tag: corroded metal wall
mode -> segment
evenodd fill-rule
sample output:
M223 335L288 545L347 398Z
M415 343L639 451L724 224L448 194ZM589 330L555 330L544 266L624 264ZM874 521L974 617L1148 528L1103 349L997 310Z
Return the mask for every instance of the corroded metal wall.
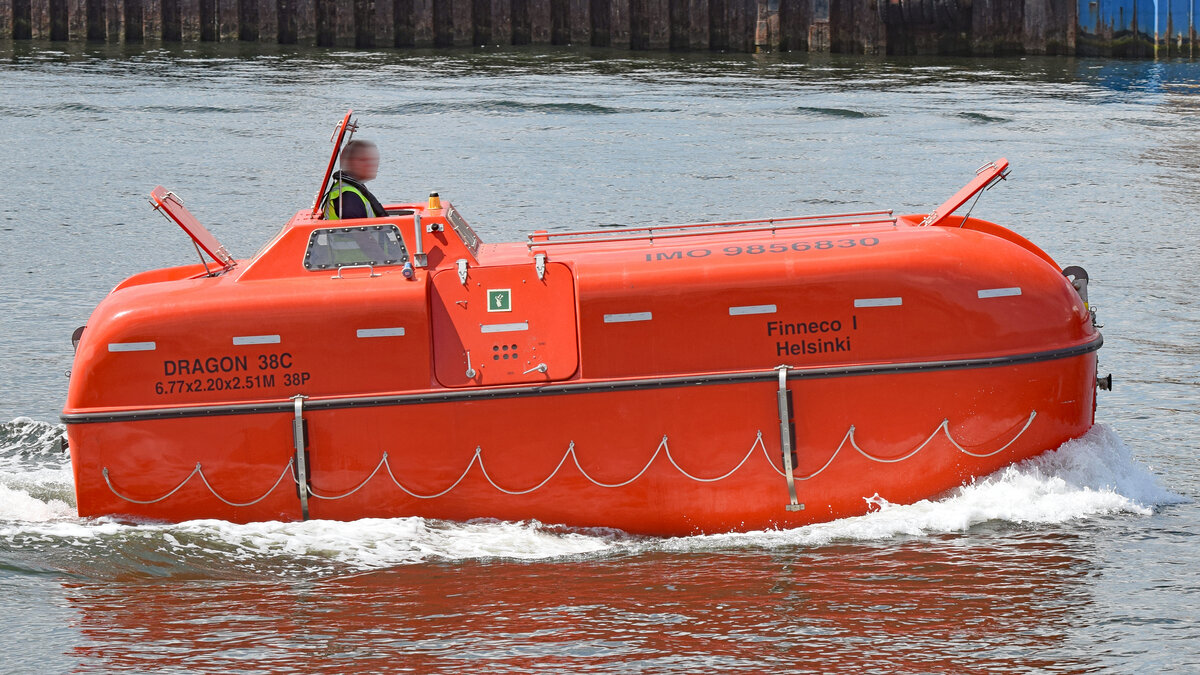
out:
M1079 26L1079 53L1091 55L1127 56L1137 57L1172 56L1200 57L1200 49L1197 45L1197 11L1200 7L1200 0L1078 0Z
M1076 49L1075 4L1078 0L883 0L887 3L886 16L888 52L897 54L930 53L976 55L1026 54L1074 54Z
M564 45L648 49L707 50L748 52L770 50L881 52L885 49L882 6L875 0L0 0L0 38L70 40L147 41L252 41L369 47L465 47L485 45Z
M0 38L61 40L162 41L236 41L314 44L323 46L392 47L456 47L533 44L746 52L787 50L821 52L911 54L1097 54L1141 56L1191 55L1196 35L1195 0L0 0Z

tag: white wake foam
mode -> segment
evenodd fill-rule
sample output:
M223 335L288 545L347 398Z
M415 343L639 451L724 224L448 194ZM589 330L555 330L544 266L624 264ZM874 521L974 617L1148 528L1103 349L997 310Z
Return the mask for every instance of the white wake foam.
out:
M58 465L65 464L66 454L61 451L61 440L66 429L61 425L37 421L26 417L18 417L7 423L0 423L0 473L17 472L31 465L43 465L47 463Z
M755 532L683 538L672 543L671 548L701 545L727 545L735 542L765 545L821 545L838 541L873 541L901 537L961 532L990 521L1024 524L1057 524L1084 518L1120 513L1151 515L1154 507L1185 502L1186 498L1167 490L1150 470L1134 459L1128 446L1108 427L1099 423L1081 438L1067 442L1057 449L1008 467L955 490L937 500L923 500L910 505L893 505L878 497L866 501L875 509L866 515L782 531Z
M105 519L80 520L66 500L56 497L71 480L66 467L13 473L0 468L0 537L13 541L54 541L89 547L98 539L137 540L185 560L194 555L213 556L257 568L283 562L284 567L374 569L433 560L459 560L483 558L540 559L582 555L634 553L645 550L708 550L751 547L816 546L842 541L884 541L894 538L962 532L984 523L1054 524L1112 514L1148 515L1158 506L1187 501L1163 487L1158 478L1133 458L1128 447L1107 426L1097 425L1088 434L1055 450L984 477L941 498L908 505L891 505L880 499L869 500L876 509L867 515L788 530L658 539L632 536L617 532L577 532L535 523L486 522L450 523L417 518L367 519L351 522L260 523L240 525L219 521L195 521L171 525L128 525Z
M37 497L33 495L40 491L20 481L8 484L0 476L0 521L41 522L63 520L75 517L75 507L63 500L51 497Z
M22 417L0 425L0 521L38 522L74 518L73 486L68 457L60 448L64 430L62 425L51 424Z
M591 553L608 549L613 543L601 537L574 532L553 532L535 523L492 522L448 523L415 518L365 519L351 522L313 521L301 523L266 523L234 525L220 521L196 521L175 526L179 530L207 537L217 537L236 546L240 553L256 556L297 556L331 560L358 568L378 568L430 560L461 560L483 558L542 559Z

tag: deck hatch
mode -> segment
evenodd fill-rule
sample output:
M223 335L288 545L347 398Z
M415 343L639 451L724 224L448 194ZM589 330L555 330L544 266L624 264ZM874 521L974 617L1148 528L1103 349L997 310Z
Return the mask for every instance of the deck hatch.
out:
M547 263L543 278L539 279L532 264L471 268L469 283L462 283L455 268L442 270L433 275L431 302L435 374L437 381L448 387L463 387L543 383L571 378L578 368L578 354L574 279L570 268L560 263ZM498 296L501 300L502 310L498 315L494 310Z
M454 231L459 237L464 245L474 257L478 255L478 249L481 242L477 234L453 206L449 206L446 213L446 218Z
M176 223L193 241L195 245L213 260L224 267L229 268L235 265L234 259L222 243L202 225L189 210L184 207L183 202L174 192L167 191L163 186L156 186L151 193L151 201L156 210L160 210L168 219Z

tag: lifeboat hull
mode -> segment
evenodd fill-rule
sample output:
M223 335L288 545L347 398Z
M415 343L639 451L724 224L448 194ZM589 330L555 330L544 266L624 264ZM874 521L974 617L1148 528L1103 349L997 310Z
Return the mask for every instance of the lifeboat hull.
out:
M392 204L384 217L329 223L302 211L253 259L238 262L162 187L153 193L158 204L211 256L211 264L145 272L123 282L98 307L80 336L65 413L80 515L176 521L205 518L245 521L417 516L453 520L496 518L669 535L786 528L861 514L880 504L924 500L1080 436L1094 423L1098 333L1086 300L1086 272L1059 266L1028 240L990 222L947 215L1007 169L1001 160L928 217L877 212L577 233L534 233L525 244L484 244L451 205Z
M498 518L671 535L792 527L865 513L880 499L906 504L933 496L1083 434L1092 424L1094 353L1000 367L801 378L787 381L794 413L794 483L800 509L790 509L774 381L667 386L656 382L635 388L424 403L368 404L306 412L310 485L309 517L332 519L415 516L455 520ZM293 413L280 412L71 426L80 513L174 520L217 518L238 522L301 518L292 443Z

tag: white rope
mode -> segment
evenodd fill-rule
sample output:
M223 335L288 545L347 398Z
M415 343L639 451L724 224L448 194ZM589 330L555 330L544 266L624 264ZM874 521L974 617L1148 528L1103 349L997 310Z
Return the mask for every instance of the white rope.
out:
M777 465L764 444L760 430L747 453L735 467L720 476L704 478L693 475L681 467L671 453L666 434L662 439L643 468L631 478L618 483L605 483L590 476L582 467L573 440L551 474L534 486L523 490L511 490L498 485L487 471L483 461L481 447L477 446L471 460L457 479L447 489L431 494L419 494L405 487L395 476L386 451L371 473L353 489L339 495L322 495L306 486L309 495L323 500L339 500L353 495L365 486L384 468L394 484L408 495L420 499L433 499L446 495L460 485L477 462L486 481L501 493L516 496L528 494L544 487L555 477L570 457L581 475L594 485L605 488L620 488L635 482L647 472L660 453L664 453L671 464L680 474L695 482L709 483L724 480L742 468L758 446L774 471L781 476L787 476ZM929 437L914 449L903 456L892 458L878 457L867 452L858 445L855 437L856 427L852 425L833 453L822 467L810 474L796 479L804 481L811 480L824 472L835 460L847 443L865 458L878 463L898 463L911 458L921 451L941 432L954 448L970 457L987 458L1007 450L1029 429L1037 415L1036 409L1030 415L1023 426L1013 438L996 450L988 453L976 453L965 448L950 435L948 419L944 419ZM107 466L102 469L104 480L113 494L128 502L145 505L161 502L176 493L197 473L211 494L224 503L236 507L253 506L273 493L283 479L294 467L294 459L290 459L271 489L257 499L247 502L233 502L220 495L211 485L204 474L200 462L177 486L158 498L147 500L133 499L118 492L111 482Z
M832 464L834 460L839 454L848 439L852 439L856 427L852 425L835 451L823 466L815 472L806 476L800 477L795 477L796 480L806 481L816 477ZM784 475L784 472L779 471L780 475ZM775 467L773 461L771 466Z
M380 461L370 475L357 486L345 493L335 496L330 496L322 495L313 490L310 486L306 486L308 494L319 499L332 501L343 499L357 492L375 477L381 467L383 467L387 461L387 454L385 451Z
M650 467L666 443L666 435L662 440L643 469L631 478L623 482L610 484L603 483L594 479L586 473L580 464L577 454L573 452L573 443L568 452L574 456L575 465L579 471L587 480L600 487L609 488L615 488L627 486L635 481L643 475Z
M388 462L384 462L389 476L395 485L403 491L413 497L421 499L431 499L443 496L454 489L465 479L471 468L480 458L480 448L477 447L475 453L465 469L458 479L446 489L438 493L427 495L418 494L403 486L395 477Z
M198 462L195 467L182 482L165 494L160 497L149 500L138 500L123 495L116 490L109 478L109 472L107 467L102 467L102 472L104 479L110 490L113 494L126 501L137 504L145 505L157 503L169 497L182 488L196 473L200 471L201 466Z
M865 451L858 445L855 437L856 427L852 425L834 452L823 466L815 472L803 477L796 477L796 480L810 480L819 475L830 466L839 454L847 442L858 452L867 459L881 463L897 463L911 458L923 449L936 437L939 432L943 433L951 445L964 454L978 458L987 458L1003 452L1014 444L1029 428L1037 415L1037 411L1032 411L1021 429L1016 435L1001 447L989 453L977 453L969 451L955 440L950 434L948 426L948 420L944 419L929 437L912 451L898 458L884 458L873 455ZM782 477L787 475L778 467L764 446L764 456L775 471Z
M162 501L171 496L187 484L193 476L199 475L201 480L210 493L219 500L231 506L240 507L251 506L260 502L272 493L278 487L284 476L288 474L292 468L292 460L290 458L279 477L268 491L259 497L249 502L233 502L220 495L210 484L203 472L201 463L197 462L191 473L174 488L160 497L150 500L139 500L131 498L118 492L110 480L108 468L103 466L102 473L106 483L113 494L124 500L135 504L146 505L152 504Z
M692 475L679 466L674 459L667 444L667 436L663 437L662 445L666 447L666 455L674 467L682 474L686 477L694 481L701 482L716 482L725 479L740 469L749 459L754 453L755 447L762 445L762 432L758 431L756 439L747 453L741 461L732 469L726 473L720 476L712 478L700 478ZM764 452L767 451L763 446Z
M491 478L484 465L481 454L481 448L477 446L476 453L480 458L479 464L481 471L488 482L496 489L506 494L516 496L527 494L539 489L548 483L558 472L564 464L569 456L574 456L574 442L572 441L569 446L568 450L555 468L553 472L537 485L526 490L517 491L513 490L508 490L497 485ZM576 464L578 467L578 462L576 459Z
M260 502L275 491L285 476L292 471L292 459L289 459L288 464L286 465L278 478L269 490L259 497L251 501L242 503L230 501L221 495L211 486L198 463L195 471L200 477L203 483L216 498L228 505L236 507L244 507L251 506Z
M944 419L943 421L926 440L909 453L901 457L888 459L874 456L864 451L857 445L854 433L855 429L852 425L848 436L851 446L862 455L870 460L881 463L896 463L904 461L915 455L927 446L937 435L941 431L946 430L949 421Z
M481 471L488 482L498 491L511 495L523 495L537 490L546 485L561 469L567 459L571 458L580 474L587 480L597 486L607 488L619 488L631 484L643 476L653 464L660 452L665 454L672 465L687 478L699 482L715 482L725 479L740 469L753 454L756 447L762 445L762 436L760 431L748 452L734 468L720 476L712 478L700 478L689 473L680 466L671 455L667 436L664 435L652 456L639 472L627 480L616 483L605 483L590 476L581 464L573 440L563 457L552 472L536 486L525 490L510 490L499 485L489 476L483 461L480 447L477 451Z
M1037 415L1037 411L1032 411L1028 419L1025 424L1017 435L1002 447L990 453L978 454L969 451L955 441L949 434L948 429L946 433L947 439L961 452L970 456L978 458L986 458L1000 453L1009 448L1030 426Z

